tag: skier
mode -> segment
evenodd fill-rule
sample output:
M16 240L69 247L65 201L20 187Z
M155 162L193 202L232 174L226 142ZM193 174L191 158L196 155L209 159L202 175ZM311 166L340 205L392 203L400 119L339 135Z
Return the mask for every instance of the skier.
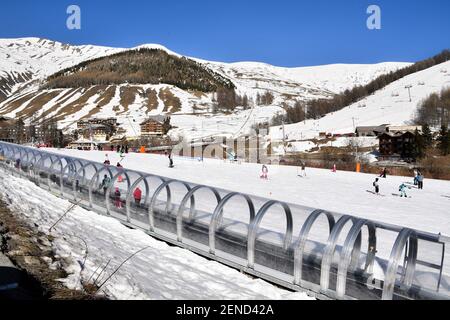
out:
M120 165L120 161L119 163L118 161L116 167L120 170L124 169L123 168L121 164ZM117 177L119 183L123 182L123 178L122 175L119 175L118 178Z
M116 187L114 195L115 202L115 206L118 208L122 208L122 204L121 199L120 200L121 195L120 191L118 187Z
M169 168L173 168L174 166L173 161L172 154L170 151L168 155L169 163Z
M110 161L107 153L105 156L105 158L104 165L107 166L111 165L110 164Z
M418 170L416 169L414 169L414 184L415 186L418 185L418 178L417 180L418 176Z
M406 199L407 197L406 190L407 186L403 183L399 186L399 191L401 192L400 196L403 197L403 195Z
M380 177L379 175L380 179L382 176L382 178L386 178L387 174L387 168L385 167L380 173Z
M17 160L16 158L15 164L15 168L19 169L21 160L18 158Z
M110 177L109 177L105 174L101 184L100 187L103 188L104 194L105 196L106 194L106 192L109 186L111 181Z
M262 168L262 173L260 177L262 179L263 179L267 180L268 178L268 167L265 165L263 165Z
M302 177L306 177L306 166L304 162L301 162L301 175Z
M418 172L417 179L418 189L423 189L423 183L424 177L421 172Z
M125 147L125 153L128 154L129 152L129 148L127 144Z
M378 184L379 178L376 178L374 182L373 181L373 185L375 189L375 192L378 196L379 192L379 182Z
M133 193L134 199L135 199L135 203L139 208L141 200L142 196L142 192L140 188L138 186Z
M334 164L332 170L332 172L336 173L337 171L336 164Z

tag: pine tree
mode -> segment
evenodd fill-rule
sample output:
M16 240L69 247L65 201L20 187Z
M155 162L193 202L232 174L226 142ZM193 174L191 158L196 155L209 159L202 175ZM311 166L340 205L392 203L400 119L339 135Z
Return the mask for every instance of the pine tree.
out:
M416 129L414 135L414 146L413 150L412 155L414 159L422 158L424 156L426 147L425 148L425 144L424 137L419 133L418 129Z
M439 135L437 139L438 143L438 149L440 150L441 154L445 156L450 154L450 133L446 125L442 125L440 130Z
M425 149L433 146L433 135L428 124L426 122L422 127L422 135Z

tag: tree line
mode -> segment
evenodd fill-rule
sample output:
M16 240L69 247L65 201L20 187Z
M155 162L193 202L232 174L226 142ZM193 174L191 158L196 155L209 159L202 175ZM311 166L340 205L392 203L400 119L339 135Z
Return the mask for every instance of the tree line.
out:
M85 61L77 65L58 72L48 77L46 82L43 87L46 89L63 88L87 87L95 85L115 85L125 83L150 84L156 84L163 83L173 85L185 90L197 90L203 92L214 92L220 88L230 89L234 89L235 85L228 79L197 62L187 58L174 56L169 54L165 50L142 48L137 50L131 50L115 54L108 56Z
M450 124L450 87L442 89L441 93L434 93L430 95L420 103L417 112L415 119L415 123L420 124L424 124L426 123L432 126L437 127L444 125L448 127Z

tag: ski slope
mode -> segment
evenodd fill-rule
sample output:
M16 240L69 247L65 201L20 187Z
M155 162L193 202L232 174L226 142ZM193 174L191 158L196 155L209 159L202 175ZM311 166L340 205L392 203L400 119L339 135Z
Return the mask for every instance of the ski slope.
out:
M354 126L375 126L384 124L399 125L408 124L413 118L420 102L432 93L440 92L442 89L450 86L450 61L449 61L430 68L407 76L399 80L394 82L370 96L339 111L328 114L322 118L317 120L308 120L304 122L289 125L285 125L285 133L288 140L294 139L297 140L310 139L318 136L319 132L336 133L350 133L355 131ZM273 141L282 140L282 130L280 126L270 128L270 136ZM411 102L408 91L405 87L411 85Z
M262 181L259 177L262 165L251 163L234 164L214 159L206 159L202 162L191 158L174 157L175 168L168 168L168 159L162 155L129 153L120 163L126 168L146 172L199 184L203 184L286 202L343 213L436 233L450 235L450 219L448 219L450 203L450 181L429 179L425 177L424 190L409 189L408 193L412 197L407 199L391 195L398 192L398 186L403 182L413 183L412 172L410 177L391 176L380 181L380 191L385 197L375 196L365 190L372 190L372 183L376 175L339 171L333 174L330 170L307 168L307 178L298 177L298 167L269 165L269 181ZM107 153L112 165L120 160L119 154L114 152L84 151L65 149L45 149L53 152L91 160L103 163ZM283 222L275 222L273 228L283 230ZM271 221L269 215L266 220Z

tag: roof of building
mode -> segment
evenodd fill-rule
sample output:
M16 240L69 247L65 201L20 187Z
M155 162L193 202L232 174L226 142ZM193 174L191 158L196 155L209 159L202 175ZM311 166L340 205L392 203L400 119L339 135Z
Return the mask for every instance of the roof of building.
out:
M165 115L153 115L155 116L150 116L145 120L141 123L141 125L145 124L150 121L154 121L162 124L167 118L171 118L169 116Z

